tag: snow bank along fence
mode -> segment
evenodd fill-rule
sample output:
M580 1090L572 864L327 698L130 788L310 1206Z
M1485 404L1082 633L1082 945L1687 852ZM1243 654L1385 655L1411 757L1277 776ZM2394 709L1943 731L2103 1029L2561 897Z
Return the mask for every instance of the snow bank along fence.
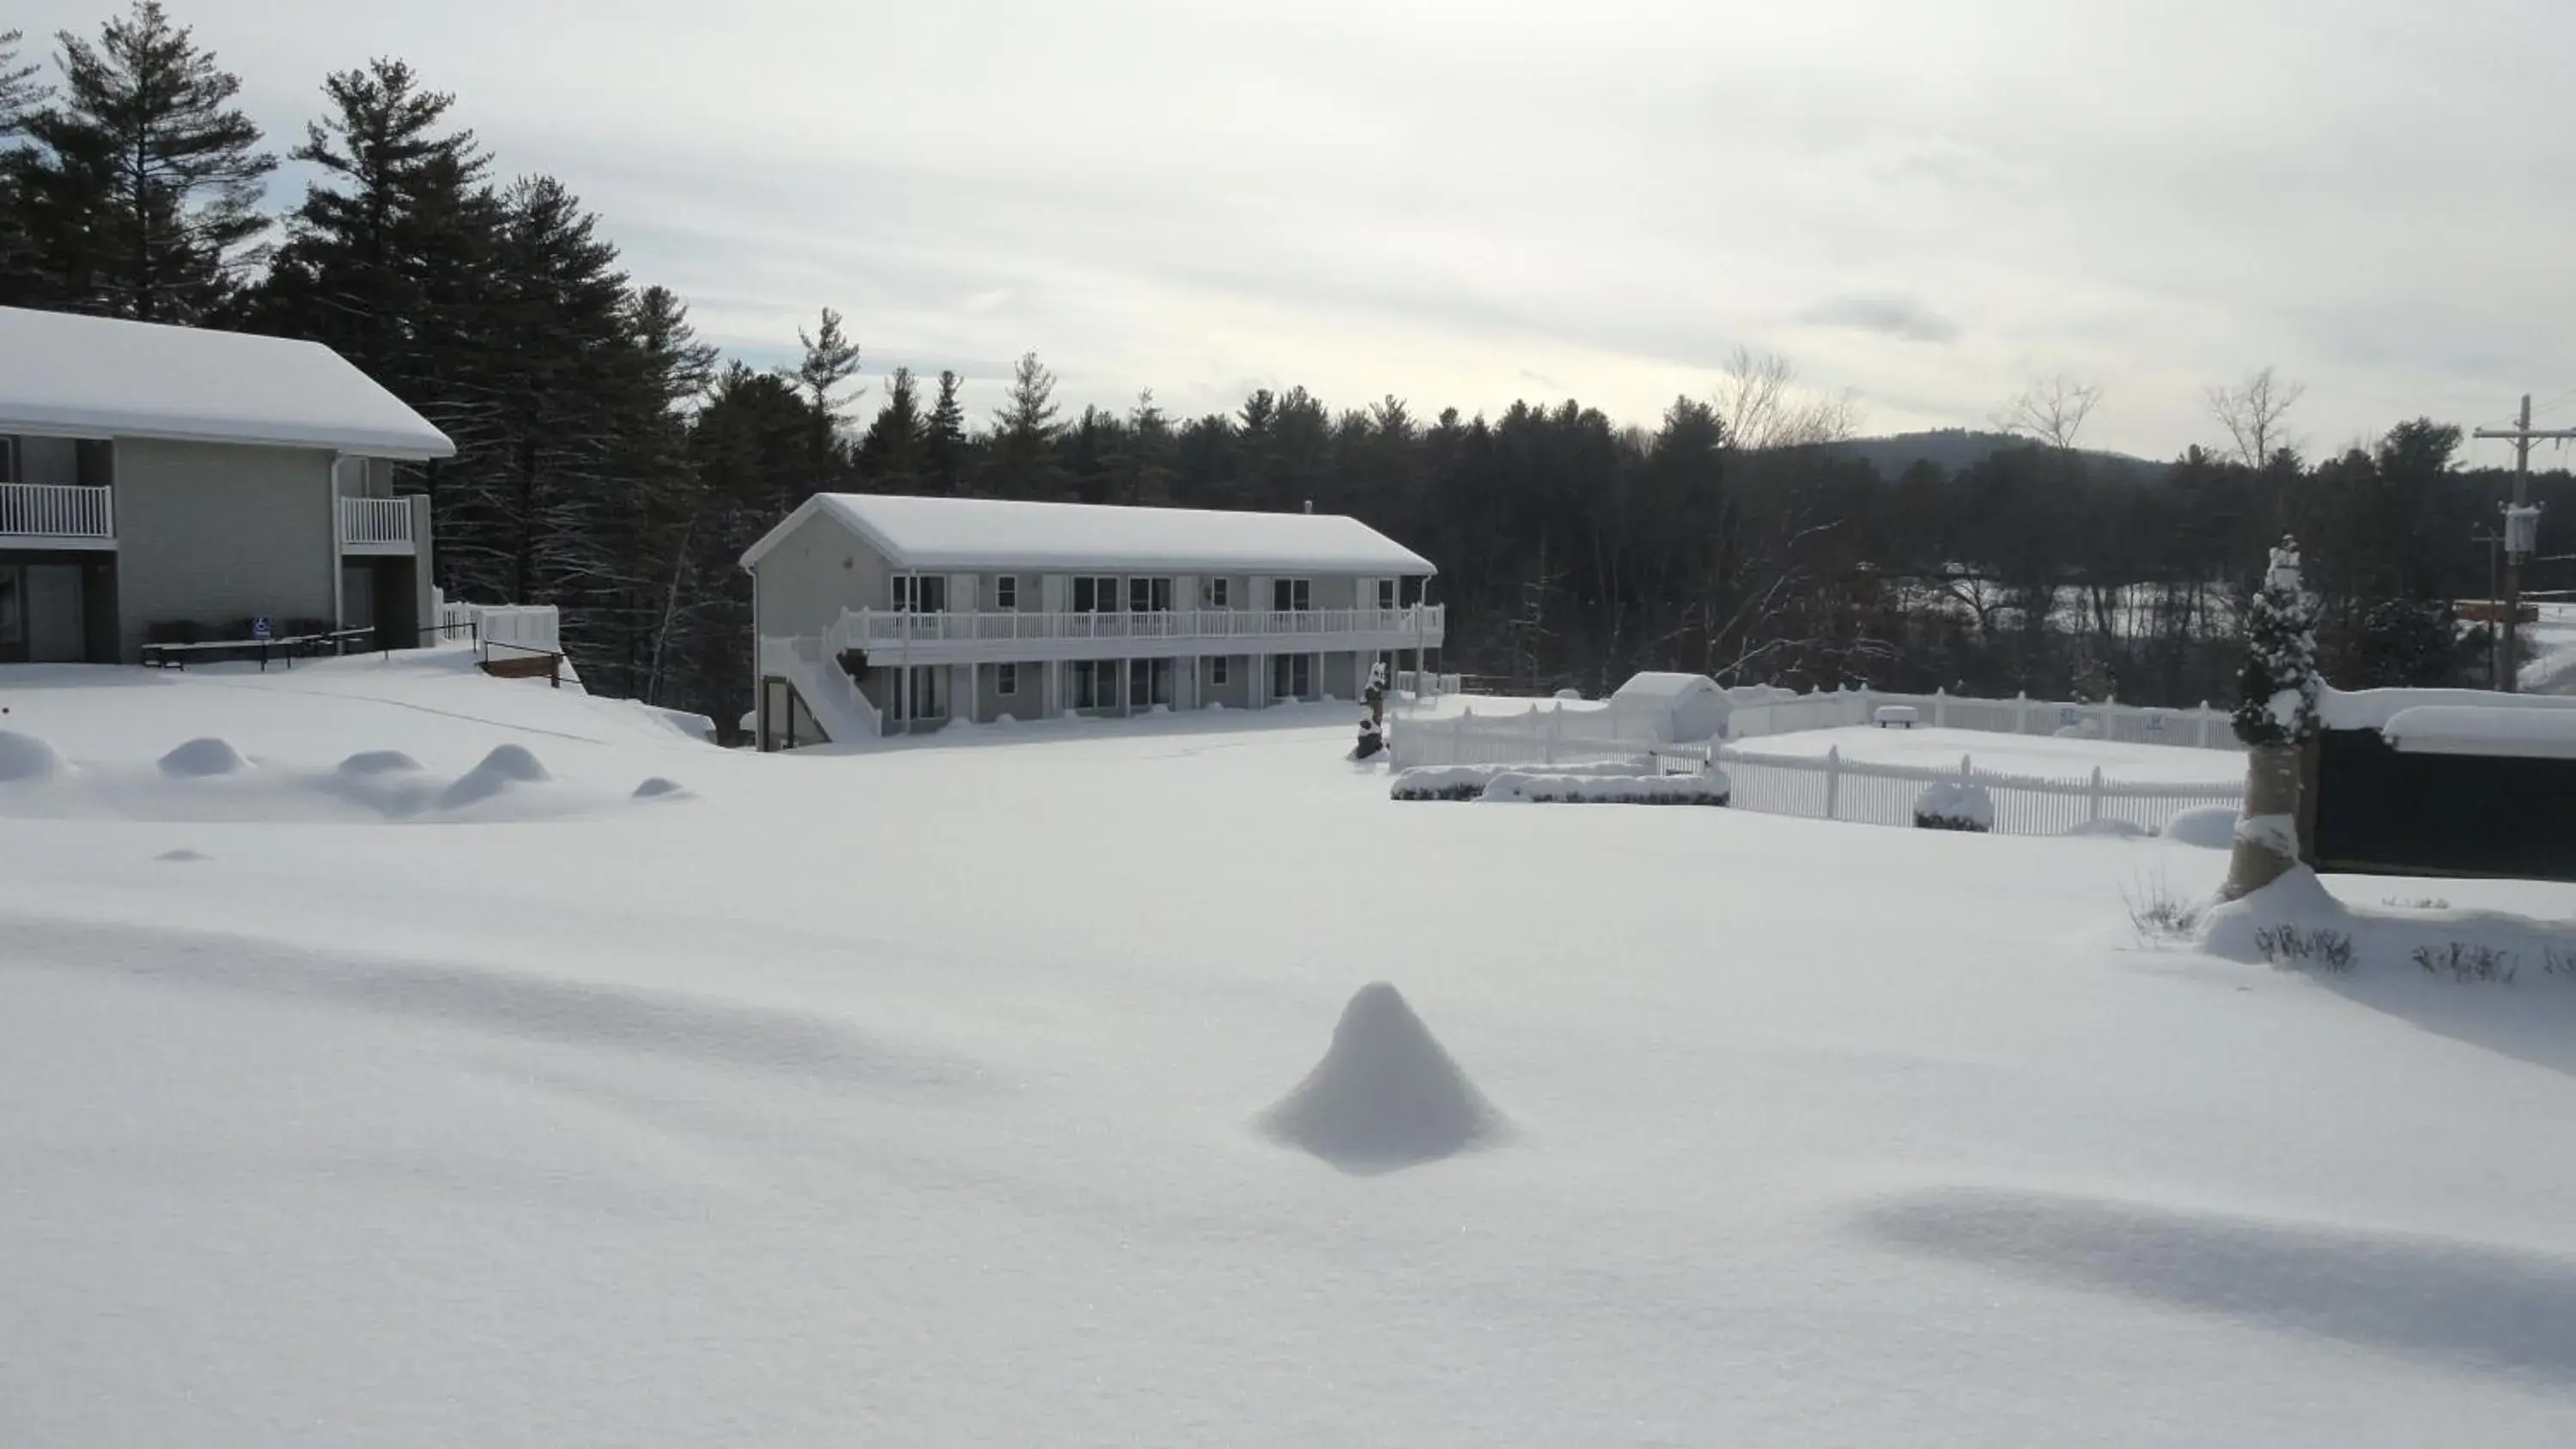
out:
M2227 750L2239 750L2228 712L2203 704L2191 709L2163 709L2100 703L2036 700L2021 695L2007 701L1954 697L1938 691L1928 695L1890 693L1868 690L1840 690L1805 694L1777 701L1736 705L1729 715L1728 738L1738 739L1872 724L1880 706L1911 706L1923 726L2003 734L2052 736L2071 731L2083 737L2126 743Z
M1390 742L1395 770L1445 766L1594 766L1624 763L1640 774L1696 773L1716 761L1731 779L1732 808L1818 819L1911 827L1920 795L1931 785L1969 783L1982 787L1994 803L1994 833L2053 836L2084 828L2159 831L2178 812L2198 805L2242 806L2241 780L2167 784L2109 780L2098 767L2083 777L2042 777L1978 770L1969 756L1956 769L1846 761L1837 748L1820 757L1768 756L1733 746L1672 745L1610 735L1607 713L1554 707L1508 716L1399 721ZM1905 700L1870 695L1866 707ZM1819 699L1862 699L1856 693ZM2214 778L2228 768L2213 761Z

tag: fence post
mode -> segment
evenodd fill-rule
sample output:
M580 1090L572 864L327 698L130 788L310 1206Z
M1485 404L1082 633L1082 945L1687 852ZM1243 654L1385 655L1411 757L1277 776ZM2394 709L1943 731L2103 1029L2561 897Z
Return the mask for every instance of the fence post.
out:
M2014 734L2025 735L2029 733L2027 724L2028 708L2029 703L2026 691L2017 691L2015 699L2015 721Z
M1825 817L1829 822L1837 818L1839 785L1841 766L1839 746L1830 747L1826 759L1826 802Z
M2091 772L2089 799L2090 810L2089 823L2098 825L2102 819L2104 804L2104 778L2102 769L2097 765Z
M1933 725L1937 728L1946 728L1947 688L1936 686L1933 702Z
M2206 749L2210 747L2210 739L2212 716L2209 704L2205 700L2200 703L2197 713L2198 718L2197 727L2196 744L2198 748Z

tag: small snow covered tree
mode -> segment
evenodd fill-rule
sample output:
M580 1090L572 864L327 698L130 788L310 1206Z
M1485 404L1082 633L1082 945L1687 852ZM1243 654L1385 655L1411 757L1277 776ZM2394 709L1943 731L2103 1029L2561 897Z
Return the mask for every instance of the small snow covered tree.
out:
M2229 873L2220 898L2233 901L2266 886L2297 864L2301 747L2318 733L2321 684L2317 669L2316 600L2304 590L2296 541L2287 537L2272 553L2264 584L2251 603L2247 624L2247 653L2240 672L2240 701L2232 719L2236 735L2249 747L2247 789Z

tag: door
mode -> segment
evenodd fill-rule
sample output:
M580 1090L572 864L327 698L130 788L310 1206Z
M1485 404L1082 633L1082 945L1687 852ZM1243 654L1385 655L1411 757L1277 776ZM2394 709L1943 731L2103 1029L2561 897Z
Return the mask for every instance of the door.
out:
M28 625L28 657L36 663L79 663L87 657L82 569L77 565L30 565L25 569Z

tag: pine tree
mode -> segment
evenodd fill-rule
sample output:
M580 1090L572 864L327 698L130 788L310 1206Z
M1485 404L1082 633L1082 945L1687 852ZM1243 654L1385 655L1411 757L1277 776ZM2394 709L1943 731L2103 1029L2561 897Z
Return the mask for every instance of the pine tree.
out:
M943 370L939 375L937 397L929 418L927 445L927 473L934 493L944 496L961 494L968 446L959 391L962 380L954 371Z
M1053 499L1065 491L1066 473L1054 452L1063 428L1058 421L1059 409L1052 399L1057 380L1032 351L1018 359L1004 404L994 412L985 490L1000 497Z
M400 395L417 396L416 375L424 369L419 337L433 310L427 291L435 273L426 254L458 242L441 232L467 219L449 200L454 190L479 188L488 163L470 130L441 130L453 96L423 89L414 73L401 61L379 59L366 69L334 73L323 83L330 110L324 121L308 123L305 140L290 156L322 172L287 223L288 237L250 310L257 326L326 343Z
M929 427L920 409L918 384L908 368L898 368L887 381L887 399L858 444L855 462L869 490L879 492L910 493L918 490L928 463Z
M2247 617L2245 658L2239 674L2239 702L2233 716L2235 733L2249 748L2247 789L2230 870L2220 898L2236 900L2270 884L2299 863L2298 821L2302 747L2319 732L2322 683L2317 670L2316 601L2305 591L2296 541L2285 537L2272 554L2263 585L2252 601Z
M21 64L18 58L24 32L11 29L0 32L0 141L7 141L17 134L25 117L50 94L50 90L36 83L42 67L36 63Z
M1142 391L1127 418L1112 462L1117 488L1116 502L1132 505L1167 506L1173 501L1176 478L1177 442L1169 421L1149 389Z
M13 29L0 32L0 305L17 299L17 280L32 258L32 245L27 230L27 210L30 203L24 189L24 174L33 153L15 143L27 116L51 91L36 82L42 67L17 61L23 32Z
M41 153L34 162L41 191L82 196L97 204L92 214L31 206L30 222L52 222L52 234L31 225L36 262L72 306L146 320L193 322L216 310L247 271L266 259L257 242L270 223L256 208L275 159L256 150L261 133L233 103L241 82L195 45L192 30L172 26L157 0L138 0L128 18L106 22L96 47L65 31L60 36L64 99L26 123Z

